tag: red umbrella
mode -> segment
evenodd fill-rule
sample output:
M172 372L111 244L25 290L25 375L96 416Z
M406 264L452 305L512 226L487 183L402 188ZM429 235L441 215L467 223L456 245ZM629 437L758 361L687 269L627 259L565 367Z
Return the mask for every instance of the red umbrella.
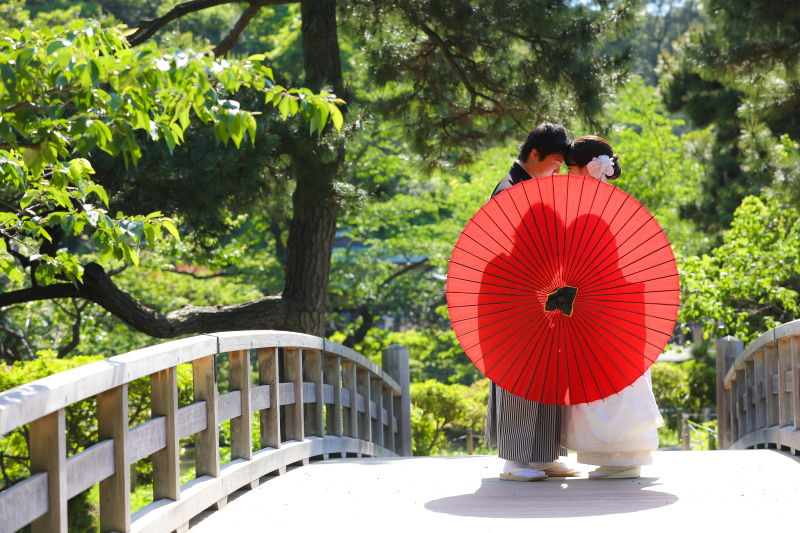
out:
M447 297L452 326L466 354L481 372L504 389L516 395L547 404L570 405L602 399L632 384L656 361L673 332L679 304L679 278L671 245L657 221L640 203L621 190L592 178L573 176L552 176L525 181L498 194L479 210L463 230L451 257L447 282Z

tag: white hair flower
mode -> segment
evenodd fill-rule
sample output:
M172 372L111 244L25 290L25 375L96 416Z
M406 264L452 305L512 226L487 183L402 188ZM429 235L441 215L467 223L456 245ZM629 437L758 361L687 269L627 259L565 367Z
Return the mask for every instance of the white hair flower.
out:
M607 181L607 177L613 176L614 172L614 162L608 155L602 155L593 158L591 162L588 163L587 170L592 177L606 183Z

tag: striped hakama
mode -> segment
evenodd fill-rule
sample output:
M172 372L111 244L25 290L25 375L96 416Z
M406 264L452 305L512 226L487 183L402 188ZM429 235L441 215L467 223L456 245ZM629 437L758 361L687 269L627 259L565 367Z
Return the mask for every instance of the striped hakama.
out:
M485 445L498 448L500 458L523 463L538 462L550 462L567 455L567 450L560 445L562 410L561 406L542 404L513 395L492 382L490 389L486 420Z
M542 404L516 396L492 383L489 397L484 442L486 446L499 448L499 458L523 463L538 462L550 462L567 455L567 450L560 445L562 408L559 406ZM492 193L492 197L515 184L531 179L531 175L516 161L507 175L501 181Z

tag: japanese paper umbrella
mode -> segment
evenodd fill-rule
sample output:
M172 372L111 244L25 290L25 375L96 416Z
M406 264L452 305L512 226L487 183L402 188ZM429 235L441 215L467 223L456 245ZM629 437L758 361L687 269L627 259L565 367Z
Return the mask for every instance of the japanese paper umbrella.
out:
M634 383L658 359L673 331L679 304L679 277L671 246L658 222L637 200L613 186L588 177L552 176L529 180L501 192L480 209L463 230L451 257L447 280L447 300L452 326L466 354L481 372L504 389L516 395L546 404L571 405L603 399Z

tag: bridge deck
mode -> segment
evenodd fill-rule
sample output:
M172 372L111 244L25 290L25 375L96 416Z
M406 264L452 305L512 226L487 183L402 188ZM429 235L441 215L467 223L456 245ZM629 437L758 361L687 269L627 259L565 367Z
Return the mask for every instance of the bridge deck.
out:
M496 477L499 461L495 456L397 459L337 459L290 469L284 477L265 477L257 490L234 492L227 506L216 512L206 511L191 522L191 533L228 531L245 532L265 531L272 527L294 526L294 531L389 531L402 530L418 533L430 531L496 531L505 525L520 531L529 525L542 526L542 518L554 526L614 527L616 531L636 531L630 527L640 526L643 531L696 530L698 525L712 526L718 531L746 531L746 526L765 530L766 526L785 525L784 531L797 530L797 506L800 501L800 458L770 450L707 452L657 452L654 465L643 468L643 477L635 480L590 480L585 477L568 479L558 478L532 483L500 482ZM578 465L585 472L592 468Z

